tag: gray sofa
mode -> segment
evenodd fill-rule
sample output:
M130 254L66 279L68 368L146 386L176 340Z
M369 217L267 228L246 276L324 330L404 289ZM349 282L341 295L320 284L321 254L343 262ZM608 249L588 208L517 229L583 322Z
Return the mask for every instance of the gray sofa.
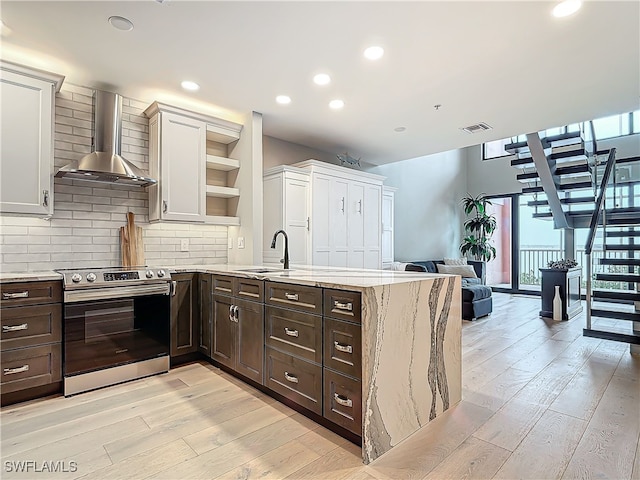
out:
M478 278L462 278L462 318L466 320L471 320L488 315L492 312L492 292L490 287L486 286L486 263L481 261L468 260L468 264L473 266L475 272ZM405 271L420 271L434 273L438 273L436 264L444 264L444 260L429 260L425 261L413 261L406 265Z

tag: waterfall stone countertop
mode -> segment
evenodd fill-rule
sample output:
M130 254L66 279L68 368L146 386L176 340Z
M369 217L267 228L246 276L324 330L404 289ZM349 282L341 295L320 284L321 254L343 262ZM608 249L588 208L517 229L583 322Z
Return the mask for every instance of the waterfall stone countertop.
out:
M309 266L293 267L286 272L281 265L252 266L238 265L186 265L167 267L171 273L192 272L239 276L302 285L361 292L362 382L362 454L364 463L369 463L379 457L461 400L462 363L461 358L461 276L412 272L381 271ZM0 273L0 281L8 282L48 280L62 279L58 273L51 271L27 273Z

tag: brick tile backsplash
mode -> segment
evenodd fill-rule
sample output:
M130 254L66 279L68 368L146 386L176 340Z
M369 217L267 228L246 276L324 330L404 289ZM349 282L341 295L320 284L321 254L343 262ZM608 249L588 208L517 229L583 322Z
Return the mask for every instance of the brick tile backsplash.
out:
M0 270L4 272L38 271L55 269L112 266L120 265L119 227L126 225L126 214L130 211L136 215L136 225L143 228L146 263L161 266L218 264L227 263L227 227L163 222L150 224L148 220L148 194L146 189L119 185L101 184L61 178L54 178L54 216L49 220L25 216L0 215ZM54 164L57 169L91 151L92 107L92 89L66 84L56 96L54 139ZM135 100L123 98L123 130L122 147L123 155L147 173L149 169L148 146L149 139L148 120L142 112L148 105ZM180 252L180 239L189 239L189 252Z

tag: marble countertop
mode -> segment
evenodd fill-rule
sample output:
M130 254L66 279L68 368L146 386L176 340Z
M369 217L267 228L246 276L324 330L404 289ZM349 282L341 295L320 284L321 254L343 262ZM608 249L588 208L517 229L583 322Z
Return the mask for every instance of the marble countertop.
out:
M452 275L413 272L329 267L309 266L294 266L286 272L280 264L258 266L254 265L239 265L221 264L219 265L192 265L172 266L166 267L173 273L192 272L228 275L287 283L330 288L352 288L358 290L371 287L414 282L432 278L447 277ZM40 271L36 272L0 272L0 281L5 283L16 282L61 280L63 276L54 271Z

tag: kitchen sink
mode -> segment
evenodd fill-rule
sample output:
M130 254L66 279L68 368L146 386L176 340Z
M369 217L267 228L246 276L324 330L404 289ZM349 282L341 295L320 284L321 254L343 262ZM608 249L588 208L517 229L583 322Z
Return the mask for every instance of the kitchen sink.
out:
M258 268L251 268L247 269L240 269L236 270L237 272L258 273L271 273L282 272L285 270L279 269Z

